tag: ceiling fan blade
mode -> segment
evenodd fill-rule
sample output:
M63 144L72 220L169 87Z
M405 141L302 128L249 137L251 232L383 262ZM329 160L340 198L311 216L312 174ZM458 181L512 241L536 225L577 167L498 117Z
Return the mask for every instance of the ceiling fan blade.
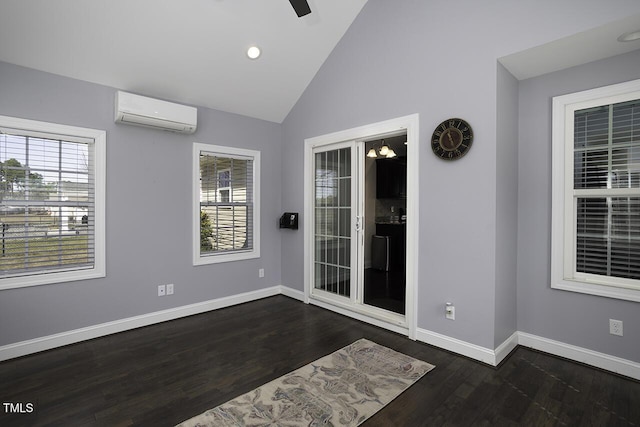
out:
M312 12L307 1L305 0L289 0L296 13L298 17L302 17Z

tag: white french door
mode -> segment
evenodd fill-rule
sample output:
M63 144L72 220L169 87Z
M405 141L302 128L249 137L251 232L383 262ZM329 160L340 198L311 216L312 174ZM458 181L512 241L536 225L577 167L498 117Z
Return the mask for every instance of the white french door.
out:
M358 154L363 151L364 142L348 141L313 148L313 225L312 278L311 295L344 304L354 304L360 302L362 275L362 213L361 193L363 157Z
M419 157L419 118L417 114L411 115L333 133L305 139L304 162L304 214L303 218L304 236L304 301L408 336L416 340L417 285L418 219L419 192L416 162ZM376 213L364 211L364 142L395 135L406 133L408 146L407 181L407 213L407 259L405 315L364 304L364 234L371 235L373 230L363 230L364 216Z

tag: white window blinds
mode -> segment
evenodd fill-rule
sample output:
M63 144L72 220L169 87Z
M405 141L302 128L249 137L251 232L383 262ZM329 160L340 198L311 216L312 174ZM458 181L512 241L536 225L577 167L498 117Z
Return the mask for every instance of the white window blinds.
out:
M201 152L199 161L200 175L200 255L225 253L237 251L248 251L253 249L254 243L253 217L254 213L254 161L252 157L234 156L222 153Z
M60 135L3 128L0 133L0 278L41 274L50 272L80 270L93 268L95 261L95 188L93 139L74 136L66 138Z
M574 115L574 157L573 178L574 200L576 217L575 268L577 272L631 279L640 279L640 99L576 111Z

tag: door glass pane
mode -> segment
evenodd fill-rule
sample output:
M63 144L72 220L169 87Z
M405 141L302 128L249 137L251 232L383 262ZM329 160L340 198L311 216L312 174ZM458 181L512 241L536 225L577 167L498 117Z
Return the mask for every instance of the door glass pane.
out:
M338 199L338 206L343 207L349 207L351 199L351 181L350 177L343 177L339 179L339 186L338 190L339 194Z
M323 290L347 297L351 294L350 242L351 230L351 164L351 147L315 154L315 180L314 211L315 231L314 288Z

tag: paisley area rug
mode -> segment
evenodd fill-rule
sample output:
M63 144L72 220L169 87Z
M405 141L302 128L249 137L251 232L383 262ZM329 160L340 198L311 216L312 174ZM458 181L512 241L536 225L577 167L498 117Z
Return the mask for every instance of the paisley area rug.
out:
M212 426L218 427L281 426L286 427L309 426L358 426L378 411L431 370L434 366L364 339L360 339L350 345L223 404L181 423L178 427L189 427Z

